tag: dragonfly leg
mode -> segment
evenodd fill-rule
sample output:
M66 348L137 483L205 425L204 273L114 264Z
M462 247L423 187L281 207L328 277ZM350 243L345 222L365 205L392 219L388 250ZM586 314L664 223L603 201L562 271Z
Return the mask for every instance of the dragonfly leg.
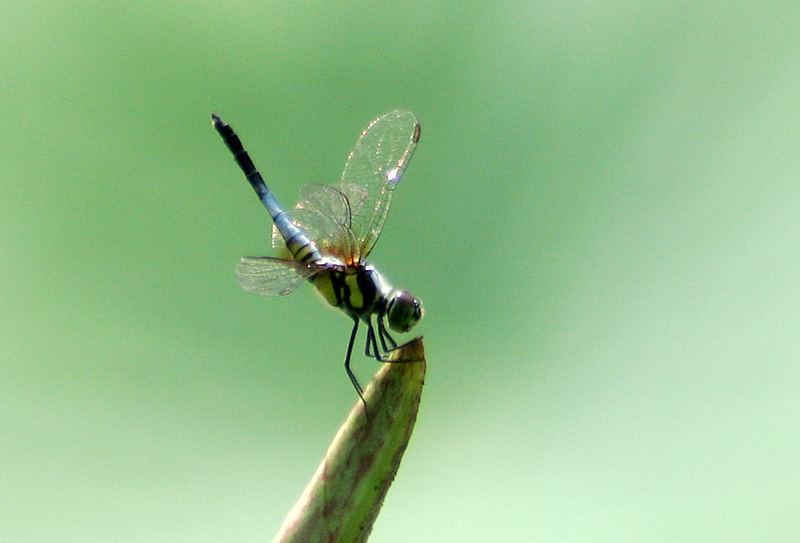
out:
M367 339L365 349L365 355L368 357L374 358L379 361L382 361L381 353L379 349L375 332L372 323L371 318L368 322L368 326ZM383 341L382 337L381 339L382 343ZM385 350L385 344L384 346L384 352Z
M350 367L350 363L352 351L358 329L359 323L357 317L354 321L354 325L350 337L347 350L345 362L344 366L347 374L351 382L365 406L366 409L366 403L363 396L363 390L356 377Z
M397 344L391 336L386 329L382 318L378 318L378 326L379 336L385 353L397 348ZM391 346L387 348L387 343Z
M390 352L398 349L398 345L386 329L383 320L379 318L378 321L378 331L380 339L384 349L384 352L388 354ZM413 362L417 362L420 360L408 359L401 359L399 360L393 360L394 363ZM418 337L407 342L400 346L401 347L420 340L422 338ZM388 358L383 357L379 360L386 362Z

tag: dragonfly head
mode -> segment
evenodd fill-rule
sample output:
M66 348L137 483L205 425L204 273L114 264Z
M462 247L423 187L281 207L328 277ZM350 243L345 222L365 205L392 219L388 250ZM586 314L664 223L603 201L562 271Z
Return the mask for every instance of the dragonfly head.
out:
M415 297L410 292L403 290L394 290L391 294L386 309L387 320L390 328L396 332L404 333L409 331L422 317L424 313L421 301Z

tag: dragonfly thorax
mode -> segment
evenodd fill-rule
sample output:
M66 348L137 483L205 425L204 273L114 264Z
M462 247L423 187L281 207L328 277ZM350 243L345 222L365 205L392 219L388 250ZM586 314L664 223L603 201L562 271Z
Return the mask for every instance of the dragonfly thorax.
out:
M371 315L383 313L389 301L389 295L393 290L374 267L366 263L361 265L351 266L346 265L337 259L328 257L324 262L318 262L319 271L311 280L318 291L327 302L340 309L353 318L361 320L368 320Z
M335 259L330 259L320 266L320 272L313 277L312 281L320 294L332 305L340 309L354 319L369 321L371 316L386 317L389 327L394 331L404 333L411 329L423 316L423 309L420 301L407 291L392 288L380 272L371 265L366 263L355 266L347 266L339 262L334 263Z

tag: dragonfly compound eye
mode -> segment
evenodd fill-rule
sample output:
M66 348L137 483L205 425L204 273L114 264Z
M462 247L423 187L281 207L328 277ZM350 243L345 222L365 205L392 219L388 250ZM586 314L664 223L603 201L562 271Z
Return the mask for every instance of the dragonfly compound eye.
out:
M420 300L414 297L410 292L402 290L397 290L391 297L387 307L387 318L389 326L393 331L404 333L409 331L422 317L424 313Z

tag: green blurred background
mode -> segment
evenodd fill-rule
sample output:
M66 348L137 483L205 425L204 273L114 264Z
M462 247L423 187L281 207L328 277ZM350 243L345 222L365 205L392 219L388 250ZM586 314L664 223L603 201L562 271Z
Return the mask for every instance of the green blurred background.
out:
M270 541L356 398L341 366L350 322L320 302L311 288L277 300L246 295L232 273L239 256L269 254L269 219L209 123L214 110L235 126L282 203L290 205L305 182L335 182L358 134L373 117L395 108L411 109L422 119L422 138L372 259L392 280L423 298L429 371L417 429L370 540L487 542L791 541L800 536L800 4L788 2L323 2L285 1L97 3L4 2L0 30L2 132L0 148L0 540L14 542ZM364 381L377 369L375 363L359 356L354 363Z

